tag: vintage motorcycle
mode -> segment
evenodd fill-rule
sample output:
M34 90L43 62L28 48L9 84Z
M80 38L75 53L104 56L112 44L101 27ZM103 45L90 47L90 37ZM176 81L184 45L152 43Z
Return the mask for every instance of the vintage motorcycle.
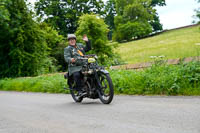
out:
M97 58L97 56L95 55L85 55L85 56L77 58L76 60L80 60L85 63L84 64L81 71L81 72L83 76L82 82L83 80L85 87L83 88L85 93L84 95L79 95L78 91L75 88L75 83L73 77L74 76L69 76L68 73L64 75L65 79L69 79L68 80L67 82L70 90L71 95L75 102L82 102L83 98L88 98L95 99L99 98L102 103L107 104L111 103L111 102L113 99L114 95L114 91L113 84L108 71L104 69L104 67L98 65Z

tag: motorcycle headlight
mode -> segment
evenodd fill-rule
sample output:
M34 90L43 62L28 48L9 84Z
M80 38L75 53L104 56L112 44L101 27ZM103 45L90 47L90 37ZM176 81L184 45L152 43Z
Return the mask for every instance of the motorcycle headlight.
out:
M88 58L88 63L94 63L96 60L93 58Z

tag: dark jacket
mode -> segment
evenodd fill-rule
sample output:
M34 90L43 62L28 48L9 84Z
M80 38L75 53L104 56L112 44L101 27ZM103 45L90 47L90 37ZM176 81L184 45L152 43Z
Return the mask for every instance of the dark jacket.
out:
M84 46L84 45L80 43L76 43L77 48L74 47L69 45L68 47L64 48L64 56L65 60L68 64L68 69L69 75L70 77L73 73L81 70L83 65L83 62L79 61L77 61L74 63L71 62L71 58L73 58L77 59L77 57L81 57L81 55L76 51L79 50L85 55L85 52L89 52L87 51L91 50L91 44L89 40L87 43L86 41L86 46Z

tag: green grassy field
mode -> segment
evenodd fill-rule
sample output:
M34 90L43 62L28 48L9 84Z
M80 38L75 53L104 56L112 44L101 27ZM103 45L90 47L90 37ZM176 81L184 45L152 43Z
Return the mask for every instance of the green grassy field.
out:
M140 40L130 42L126 43L120 43L118 48L116 50L120 55L125 62L129 64L133 64L135 63L152 61L152 57L151 59L150 56L159 56L163 55L166 57L163 59L171 59L188 57L193 56L199 56L200 54L200 27L198 24L198 26L181 29L170 31L165 32L160 34L160 35L155 36Z

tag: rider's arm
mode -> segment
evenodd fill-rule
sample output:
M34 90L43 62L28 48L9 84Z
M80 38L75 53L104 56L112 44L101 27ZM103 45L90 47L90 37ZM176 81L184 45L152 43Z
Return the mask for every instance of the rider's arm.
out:
M71 53L69 48L64 48L64 58L65 60L68 64L72 62Z
M84 51L87 52L91 50L91 41L89 40L87 41L86 42L86 46L84 47Z

